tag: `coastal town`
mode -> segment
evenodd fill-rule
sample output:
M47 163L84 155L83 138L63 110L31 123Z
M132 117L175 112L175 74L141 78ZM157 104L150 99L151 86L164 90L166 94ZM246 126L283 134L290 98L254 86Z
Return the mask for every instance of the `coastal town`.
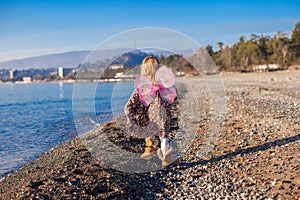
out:
M11 70L5 69L0 69L0 83L22 83L41 82L57 81L62 80L69 80L74 79L74 75L76 74L76 70L72 68L60 67L56 68L42 69L24 69L20 70L10 69Z

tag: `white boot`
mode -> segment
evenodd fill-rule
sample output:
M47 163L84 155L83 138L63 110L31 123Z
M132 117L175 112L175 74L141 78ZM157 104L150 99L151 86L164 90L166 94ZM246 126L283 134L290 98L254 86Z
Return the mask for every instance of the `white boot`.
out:
M179 161L179 159L176 159L172 157L172 151L173 151L172 147L169 146L169 143L168 138L161 138L160 136L161 146L162 147L157 150L157 155L162 161L162 166L164 167L169 165L173 163L178 163Z
M161 151L163 156L167 155L166 154L166 153L170 147L169 145L168 138L164 138L160 137L161 145Z

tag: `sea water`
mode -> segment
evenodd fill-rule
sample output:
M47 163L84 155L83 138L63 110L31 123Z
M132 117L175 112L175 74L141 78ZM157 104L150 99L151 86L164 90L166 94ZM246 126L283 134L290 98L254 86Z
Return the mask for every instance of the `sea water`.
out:
M77 133L73 118L72 101L74 83L67 83L58 82L56 83L41 83L19 84L0 84L0 178L6 173L15 170L41 155L43 153L63 142L76 137ZM90 121L90 123L102 123L113 118L112 107L112 103L115 103L114 110L117 113L122 114L123 108L131 94L133 89L133 82L119 82L117 83L97 83L94 98L95 99L88 99L88 102L95 102L95 107L96 119ZM87 89L95 87L95 83L75 83ZM111 101L114 97L114 102Z

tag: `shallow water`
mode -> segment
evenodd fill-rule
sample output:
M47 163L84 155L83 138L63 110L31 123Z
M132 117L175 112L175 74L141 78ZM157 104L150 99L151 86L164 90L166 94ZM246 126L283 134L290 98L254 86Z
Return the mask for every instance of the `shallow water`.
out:
M39 84L33 83L31 84L0 84L0 177L8 172L16 169L32 160L62 142L73 138L77 136L77 132L73 120L72 101L73 83L41 83ZM131 94L133 88L133 84L129 82L120 84L114 83L99 83L97 87L94 99L95 103L96 119L92 120L83 108L82 119L87 121L87 123L102 123L113 118L112 111L112 104L118 105L114 107L115 112L122 113L122 108ZM79 83L87 90L94 84L88 83ZM91 100L82 98L82 101L92 102ZM111 101L113 95L118 100ZM122 90L118 89L122 84Z

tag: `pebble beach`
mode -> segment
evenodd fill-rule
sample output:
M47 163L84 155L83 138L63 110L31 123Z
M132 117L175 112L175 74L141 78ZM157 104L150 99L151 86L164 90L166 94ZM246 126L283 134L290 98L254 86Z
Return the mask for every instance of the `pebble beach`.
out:
M196 96L198 103L194 105L201 111L196 127L192 131L196 134L187 150L182 154L174 164L158 170L140 173L131 173L117 170L96 159L79 137L61 144L47 152L37 159L22 167L18 170L8 174L0 181L0 199L230 199L234 200L243 199L284 199L300 200L300 70L292 70L290 71L283 71L260 73L230 74L221 74L226 102L223 118L213 145L208 152L203 152L204 136L211 126L212 122L211 104L212 100L204 84L199 83L197 78L189 78L192 86L199 96ZM130 137L122 135L115 122L111 121L102 125L110 140L125 148L122 149L142 154L144 145L143 140L134 140ZM97 135L97 130L93 134Z

